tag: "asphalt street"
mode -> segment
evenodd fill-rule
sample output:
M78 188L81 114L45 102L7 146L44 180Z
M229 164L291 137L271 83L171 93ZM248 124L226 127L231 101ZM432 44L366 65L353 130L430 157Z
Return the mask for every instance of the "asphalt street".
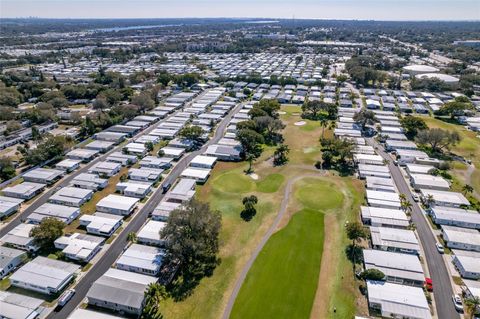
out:
M138 211L117 238L103 255L80 280L75 287L76 293L72 298L62 309L57 312L53 312L46 318L51 319L65 319L83 300L92 284L109 269L122 252L127 243L127 237L129 232L137 232L145 222L150 214L160 202L165 195L161 191L160 187L150 198L146 204L140 211ZM230 119L241 109L243 105L239 104L220 122L216 129L213 137L200 149L185 156L174 166L169 174L163 182L173 183L196 155L202 154L206 150L208 146L217 143L223 136Z
M436 313L439 319L448 319L459 318L459 314L455 310L452 300L453 291L448 270L447 269L442 256L437 250L435 245L436 239L429 226L425 216L417 203L413 199L410 189L399 167L394 165L391 157L384 150L383 146L379 144L370 137L366 142L375 147L378 154L388 161L388 165L393 179L399 192L406 195L407 199L412 205L412 211L411 218L416 227L418 236L420 240L425 255L424 258L427 264L433 284L433 290L436 308Z

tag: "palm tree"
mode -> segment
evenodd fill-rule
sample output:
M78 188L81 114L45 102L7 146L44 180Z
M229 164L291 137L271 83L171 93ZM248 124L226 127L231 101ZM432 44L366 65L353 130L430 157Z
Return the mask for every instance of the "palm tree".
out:
M462 187L462 191L464 194L465 196L467 193L471 193L469 194L473 193L474 190L472 186L467 184Z
M142 315L141 313L140 319L162 319L163 317L160 311L160 304L162 300L166 299L167 295L166 291L164 286L158 283L149 284L145 293L145 305L142 310Z
M428 195L425 201L426 205L430 207L430 206L434 204L435 202L433 195L429 194Z
M362 238L365 239L368 237L367 231L366 230L362 224L358 222L351 222L353 223L348 223L346 226L347 236L351 241L352 239L352 255L353 267L355 270L355 257L357 244Z
M468 314L468 318L473 318L473 317L480 308L480 299L478 296L474 296L474 297L464 299L464 303L466 312Z
M129 233L128 233L127 237L127 241L130 243L136 243L137 241L137 234L135 232L131 232Z
M321 138L322 140L324 137L324 133L325 129L329 124L330 120L328 118L325 114L322 114L319 119L320 125L322 127Z

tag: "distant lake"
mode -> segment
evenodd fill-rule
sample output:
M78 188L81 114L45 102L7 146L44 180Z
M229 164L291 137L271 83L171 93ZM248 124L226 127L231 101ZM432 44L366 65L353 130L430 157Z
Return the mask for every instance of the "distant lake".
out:
M128 30L147 29L160 28L177 26L181 26L181 24L169 24L165 25L142 25L134 26L118 27L104 28L94 29L90 31L105 32L114 32Z
M260 20L258 21L245 21L245 23L254 24L264 24L275 23L279 23L279 21L275 20Z

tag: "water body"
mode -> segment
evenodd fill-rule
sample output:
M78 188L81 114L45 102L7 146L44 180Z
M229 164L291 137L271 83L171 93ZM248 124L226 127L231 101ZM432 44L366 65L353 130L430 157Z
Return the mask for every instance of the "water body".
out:
M127 30L133 30L148 29L161 28L179 26L183 26L180 24L168 24L164 25L140 25L136 26L116 27L104 28L94 29L90 31L101 32L115 32Z

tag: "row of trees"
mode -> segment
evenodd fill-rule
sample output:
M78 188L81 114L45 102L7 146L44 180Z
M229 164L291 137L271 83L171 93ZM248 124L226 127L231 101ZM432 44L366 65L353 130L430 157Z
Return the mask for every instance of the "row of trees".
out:
M275 145L282 142L283 138L279 132L285 127L281 120L279 118L278 112L280 108L280 105L277 100L263 100L253 105L255 106L248 113L252 119L240 122L237 125L237 137L242 147L242 152L243 158L249 162L249 167L247 172L251 172L252 168L252 162L258 158L262 152L262 144ZM289 151L283 146L279 154L284 155L285 156L279 156L279 159L284 160Z
M18 147L18 151L22 154L24 158L26 163L33 166L41 164L47 161L61 156L69 149L74 145L74 141L71 137L67 136L58 135L58 136L47 135L39 144L37 144L36 148L30 149L27 144Z

